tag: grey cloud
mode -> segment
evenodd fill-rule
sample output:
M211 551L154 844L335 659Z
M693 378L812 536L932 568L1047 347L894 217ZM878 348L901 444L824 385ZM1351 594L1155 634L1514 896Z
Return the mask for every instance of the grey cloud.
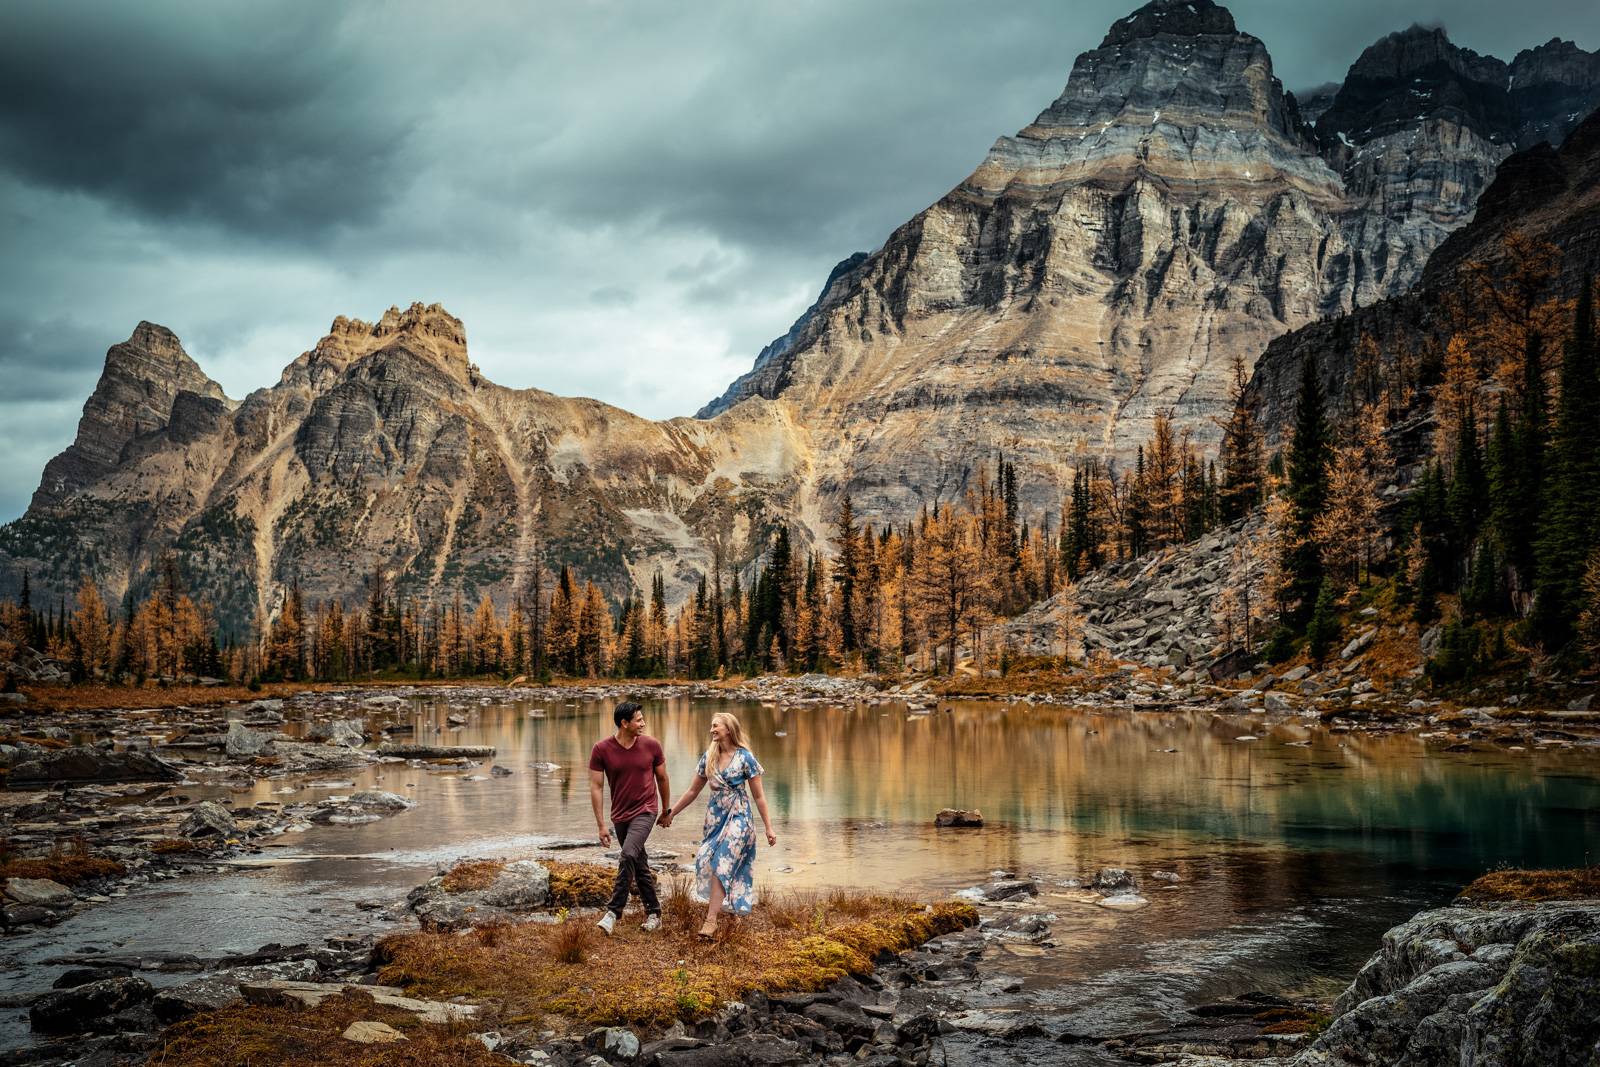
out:
M218 18L219 7L151 4L99 5L37 3L8 6L0 42L0 156L11 170L38 184L86 192L156 217L206 220L265 239L305 241L324 229L371 219L403 178L394 163L411 121L388 102L382 81L371 78L334 6L294 5L291 9L235 8L231 21Z

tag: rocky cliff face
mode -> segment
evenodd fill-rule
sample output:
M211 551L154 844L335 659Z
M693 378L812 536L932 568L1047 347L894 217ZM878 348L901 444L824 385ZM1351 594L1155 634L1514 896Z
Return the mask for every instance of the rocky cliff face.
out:
M216 603L224 628L238 630L278 606L284 585L297 577L311 598L360 596L364 575L377 566L400 591L439 598L492 592L500 602L529 588L534 565L570 563L620 596L647 583L659 565L676 600L710 567L715 544L736 565L765 543L809 479L811 439L782 406L751 408L708 422L685 419L654 423L598 402L501 387L485 380L468 360L463 325L438 306L415 305L372 324L340 317L317 345L288 365L278 383L234 403L194 367L169 331L146 324L108 353L106 376L86 407L79 440L50 466L46 484L25 517L0 530L0 583L11 592L27 569L41 598L71 594L81 574L92 574L112 597L147 587L154 564L170 550L189 586Z
M1455 318L1458 305L1470 306L1475 294L1463 268L1472 261L1496 262L1502 256L1505 239L1512 230L1554 246L1561 252L1560 273L1555 283L1561 295L1574 297L1585 279L1600 273L1600 111L1572 131L1558 150L1543 142L1505 159L1479 201L1476 217L1442 243L1431 258L1418 285L1406 293L1330 321L1312 324L1272 342L1260 359L1245 400L1257 410L1270 438L1277 441L1292 421L1302 363L1314 356L1330 403L1339 411L1348 402L1357 348L1362 337L1372 338L1386 363L1402 353L1413 360L1428 352L1437 354L1462 324ZM1426 419L1431 409L1424 389L1414 419Z
M979 456L1002 449L1019 467L1029 509L1055 508L1058 483L1078 444L1126 462L1164 408L1203 443L1215 440L1233 354L1252 363L1267 343L1285 332L1402 293L1417 280L1430 254L1466 219L1501 159L1522 139L1564 131L1555 111L1600 100L1590 54L1558 41L1523 54L1511 65L1454 47L1440 31L1413 28L1368 48L1337 92L1311 94L1315 128L1275 77L1265 47L1215 4L1156 1L1114 24L1099 47L1079 57L1061 96L1016 136L999 139L974 174L845 275L707 413L750 396L789 401L836 444L820 461L824 500L850 493L863 515L902 520L923 504L958 491Z

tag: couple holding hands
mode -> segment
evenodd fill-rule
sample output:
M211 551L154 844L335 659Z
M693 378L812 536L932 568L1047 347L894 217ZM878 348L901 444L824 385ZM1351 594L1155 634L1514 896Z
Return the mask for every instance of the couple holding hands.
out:
M677 814L691 805L708 783L711 792L695 864L695 899L709 904L700 937L713 938L722 910L748 915L755 901L752 867L757 847L751 801L761 817L768 846L777 843L761 782L762 768L747 746L743 728L733 714L721 711L711 718L709 746L697 764L694 783L669 807L670 786L661 743L645 734L645 719L640 705L630 701L619 704L614 711L615 733L593 745L589 761L591 802L602 846L609 846L614 832L622 851L613 895L597 926L609 936L626 906L634 885L647 914L641 928L649 933L660 928L660 903L654 874L649 865L645 843L656 824L668 828ZM603 789L609 784L611 796L610 827L602 816Z

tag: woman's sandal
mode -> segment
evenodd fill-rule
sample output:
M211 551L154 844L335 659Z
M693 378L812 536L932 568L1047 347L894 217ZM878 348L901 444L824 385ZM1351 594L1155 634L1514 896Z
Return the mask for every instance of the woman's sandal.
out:
M714 940L717 929L717 922L709 920L702 925L698 937L703 941L710 941Z

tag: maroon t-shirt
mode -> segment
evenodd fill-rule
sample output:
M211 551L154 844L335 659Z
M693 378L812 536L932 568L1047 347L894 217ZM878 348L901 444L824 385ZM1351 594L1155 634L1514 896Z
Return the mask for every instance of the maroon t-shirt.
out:
M612 736L598 742L592 747L589 765L591 771L602 771L605 775L611 792L611 819L613 823L622 823L642 814L660 812L653 768L664 764L664 753L658 741L642 734L630 748L625 748Z

